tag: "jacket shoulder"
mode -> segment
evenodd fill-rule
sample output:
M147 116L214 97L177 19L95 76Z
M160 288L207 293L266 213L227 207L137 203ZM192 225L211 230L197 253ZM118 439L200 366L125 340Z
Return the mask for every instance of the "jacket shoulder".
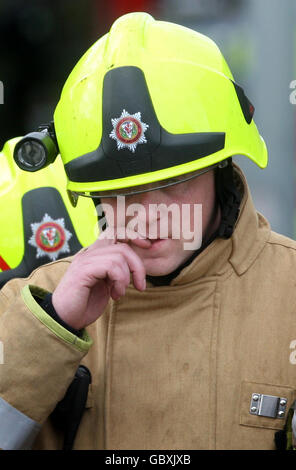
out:
M267 244L276 245L277 245L294 250L296 251L296 241L290 238L275 232L271 231L270 233L270 237L267 242Z
M265 277L269 272L269 276L273 277L280 285L282 282L287 285L288 279L293 283L294 289L296 281L296 241L290 238L272 231L268 240L266 241L265 248L262 252L262 256L258 258L259 262L258 266L259 270L265 268Z
M26 285L32 285L40 287L45 290L49 292L53 292L53 291L65 273L72 261L75 256L71 256L37 267L27 278L16 278L12 279L6 283L0 292L5 298L10 298L14 296L19 294L20 290Z

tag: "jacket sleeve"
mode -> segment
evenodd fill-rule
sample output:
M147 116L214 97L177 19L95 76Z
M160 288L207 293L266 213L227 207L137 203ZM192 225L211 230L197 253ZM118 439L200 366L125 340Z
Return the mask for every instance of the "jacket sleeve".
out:
M92 343L87 331L83 330L80 338L73 334L58 323L45 312L34 298L43 298L48 292L52 292L65 269L59 265L55 266L56 262L41 267L34 271L28 279L15 279L8 282L0 292L0 343L2 353L0 357L0 449L30 449L43 423L64 395L74 376L81 359L86 355Z

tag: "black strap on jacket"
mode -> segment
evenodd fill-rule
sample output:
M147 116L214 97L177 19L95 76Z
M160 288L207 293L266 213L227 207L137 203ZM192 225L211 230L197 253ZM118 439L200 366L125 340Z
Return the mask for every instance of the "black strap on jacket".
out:
M64 432L64 437L63 450L72 450L77 432L85 407L87 399L89 386L91 382L91 374L88 368L84 365L80 365L77 370L74 379L70 385L64 397L57 405L51 416L52 421L56 427Z
M67 391L64 397L57 405L51 415L51 419L56 427L64 432L64 439L63 450L71 450L73 447L78 428L81 421L87 399L89 386L91 382L91 374L88 368L84 365L80 365L75 374L74 378ZM52 294L48 293L43 299L34 296L35 299L44 310L57 322L66 329L77 336L81 338L82 331L73 328L62 320L56 312L52 303Z

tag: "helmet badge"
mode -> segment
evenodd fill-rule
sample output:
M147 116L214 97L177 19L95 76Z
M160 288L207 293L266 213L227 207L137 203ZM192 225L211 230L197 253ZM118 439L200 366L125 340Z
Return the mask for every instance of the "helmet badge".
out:
M51 261L56 260L60 253L70 253L70 248L68 242L72 235L65 227L64 219L62 218L54 220L47 214L45 214L41 222L31 224L32 231L33 233L31 237L28 241L29 244L37 248L36 258L39 258L43 256L48 256Z
M144 134L149 125L141 121L141 113L139 112L131 115L125 110L123 110L121 116L118 118L111 119L113 129L109 136L109 137L117 141L117 150L120 150L124 148L128 148L132 152L134 153L138 144L148 143Z

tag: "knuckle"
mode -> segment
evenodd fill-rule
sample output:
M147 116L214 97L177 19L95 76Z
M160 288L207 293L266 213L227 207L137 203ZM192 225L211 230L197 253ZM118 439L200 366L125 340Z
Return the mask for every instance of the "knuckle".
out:
M132 251L130 246L126 243L117 243L117 245L116 245L119 250L124 253L130 252Z
M135 262L141 262L139 257L135 252L128 244L124 243L122 243L120 247L121 252L122 252L125 257L128 257L129 260L133 260Z
M115 259L111 259L109 258L106 264L108 268L108 270L113 271L114 271L115 268L116 270L117 264L114 260Z
M118 253L117 258L118 263L121 267L122 266L126 265L126 260L122 253Z

